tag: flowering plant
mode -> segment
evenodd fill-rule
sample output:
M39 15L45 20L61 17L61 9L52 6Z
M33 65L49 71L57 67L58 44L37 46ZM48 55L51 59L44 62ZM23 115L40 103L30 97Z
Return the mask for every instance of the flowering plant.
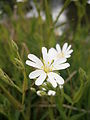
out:
M50 48L47 52L47 48L46 47L42 47L42 53L43 59L40 60L40 59L33 54L29 54L28 56L29 60L26 60L26 64L35 68L36 68L36 70L30 73L29 76L30 79L36 79L35 84L35 85L40 86L42 86L44 83L45 87L46 87L48 83L49 84L54 88L56 88L58 85L61 89L62 88L61 85L62 87L64 83L64 79L59 75L61 74L55 73L59 70L62 70L67 68L71 65L65 61L67 61L67 57L68 58L72 55L70 55L73 51L71 48L70 50L71 46L70 44L69 47L67 43L65 43L62 48L62 50L59 45L59 44L56 45L56 49L54 48ZM46 95L46 88L44 88L42 87L42 90L37 91L37 94L40 95L42 94L40 93L45 93ZM48 93L48 95L55 95L55 91L51 90L49 90Z

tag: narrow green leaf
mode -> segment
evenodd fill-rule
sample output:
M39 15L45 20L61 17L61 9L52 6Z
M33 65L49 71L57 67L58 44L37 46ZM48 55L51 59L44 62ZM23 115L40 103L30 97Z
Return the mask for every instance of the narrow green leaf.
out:
M61 117L63 120L67 120L66 113L65 115L65 110L63 108L61 100L59 93L55 98L56 102L56 106L59 112Z
M75 94L73 100L74 103L77 103L80 99L83 93L84 86L82 84L79 89Z
M57 17L54 23L54 26L56 24L59 18L62 13L70 3L72 1L70 0L66 0L64 4Z
M81 68L80 67L79 72L81 84L85 84L85 83L88 79L88 78L85 71Z
M53 109L49 107L48 110L50 120L54 120L55 118L54 117L54 113Z
M63 93L64 97L69 103L73 104L73 101L72 100L67 94Z
M9 85L11 85L11 87L14 83L13 82L5 72L0 68L0 77L3 81Z
M45 120L48 115L48 110L47 113L46 111L40 119L41 120Z
M80 113L75 115L74 115L69 119L72 120L77 120L81 119L82 116L86 114L84 113Z
M79 101L82 96L85 86L87 82L86 79L87 79L86 72L81 68L80 67L79 71L81 84L79 89L74 95L73 102L76 103Z
M43 1L45 2L45 7L46 19L48 25L51 25L52 23L52 18L49 5L47 0Z
M6 73L0 68L0 76L1 80L5 82L6 84L16 88L21 94L22 92L22 90L16 85L14 83Z
M28 83L26 73L24 69L23 73L24 77L23 85L23 89L22 100L22 104L24 104L25 97L25 93L28 88Z

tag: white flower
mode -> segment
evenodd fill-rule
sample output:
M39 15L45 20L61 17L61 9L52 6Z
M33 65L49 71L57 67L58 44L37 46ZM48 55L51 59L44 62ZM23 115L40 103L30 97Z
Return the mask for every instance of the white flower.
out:
M18 2L24 2L24 0L15 0Z
M48 93L49 96L55 96L56 92L52 90L49 90Z
M87 3L90 4L90 0L88 0Z
M68 43L65 43L62 48L62 50L59 44L56 45L56 49L52 48L51 47L53 56L55 56L54 60L55 59L66 58L66 59L70 57L71 57L71 53L74 51L71 49L71 45L68 46Z
M62 58L58 60L58 59L53 61L53 57L54 57L52 53L52 49L51 48L48 53L47 50L45 47L42 47L42 49L43 61L42 61L33 54L29 54L28 57L30 60L28 60L27 59L26 64L35 68L36 68L36 70L30 73L29 76L30 79L34 79L36 78L35 84L38 86L42 85L46 78L47 80L47 81L51 83L54 88L58 87L57 86L57 84L62 85L64 84L64 80L61 76L54 72L53 71L65 69L69 67L70 65L69 63L65 63L66 61L66 59L64 58Z

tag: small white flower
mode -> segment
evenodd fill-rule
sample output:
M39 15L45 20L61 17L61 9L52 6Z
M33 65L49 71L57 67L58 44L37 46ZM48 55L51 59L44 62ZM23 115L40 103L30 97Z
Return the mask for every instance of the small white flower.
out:
M90 4L90 0L88 0L87 3Z
M66 59L70 57L71 57L71 53L74 51L71 49L71 45L68 46L68 43L65 43L62 48L62 50L59 44L56 45L56 49L52 48L51 47L53 56L55 56L54 60L55 59L66 58Z
M48 93L49 96L55 96L56 92L52 90L49 90Z
M36 68L36 70L30 73L29 76L30 79L34 79L36 78L35 84L38 86L42 85L46 78L47 78L47 81L51 83L54 88L58 87L57 86L57 84L62 85L64 84L64 80L61 76L54 72L53 71L65 69L69 67L70 65L69 63L65 63L66 61L66 59L64 58L62 58L58 60L58 59L53 61L54 54L52 54L52 50L51 48L48 53L47 50L45 47L42 47L42 49L43 61L42 61L33 54L29 54L28 57L30 60L28 60L27 59L26 64L35 68Z
M24 0L15 0L18 2L24 2Z

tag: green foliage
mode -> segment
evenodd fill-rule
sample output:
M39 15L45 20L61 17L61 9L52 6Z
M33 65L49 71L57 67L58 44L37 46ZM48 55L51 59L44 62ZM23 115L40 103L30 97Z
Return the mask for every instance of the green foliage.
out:
M87 81L85 80L87 80L87 76L84 70L80 68L79 71L80 76L80 80L81 84L79 89L74 95L73 102L76 103L79 101L83 94L84 89L86 86Z
M51 14L51 9L48 0L45 0L39 4L44 6L38 7L37 1L35 0L35 4L40 17L36 18L34 17L27 20L24 16L23 9L24 3L18 3L17 6L18 8L17 13L19 17L16 19L11 8L8 4L4 5L4 10L7 11L9 18L2 23L0 23L0 120L3 120L3 116L5 116L5 119L12 120L55 120L89 120L90 112L90 41L90 37L89 33L90 25L88 22L86 10L86 0L76 1L73 2L76 7L77 16L78 16L75 28L72 27L73 22L69 24L67 28L60 37L56 35L53 28L60 27L66 23L60 24L60 26L56 26L58 19L69 5L72 4L71 0L66 0L59 14L54 22L53 22ZM33 53L40 57L41 55L41 47L46 46L47 48L54 47L57 42L61 44L61 45L66 42L72 44L72 49L74 49L73 55L69 60L71 66L67 72L64 71L60 73L65 80L70 80L64 84L64 90L59 89L55 97L38 97L35 93L35 89L33 89L33 85L34 81L29 79L28 76L31 70L31 67L26 66L25 63L28 53ZM46 21L41 20L40 11L43 7L45 12L46 17ZM86 23L82 24L83 18L85 18L85 22ZM73 71L77 72L72 76Z

